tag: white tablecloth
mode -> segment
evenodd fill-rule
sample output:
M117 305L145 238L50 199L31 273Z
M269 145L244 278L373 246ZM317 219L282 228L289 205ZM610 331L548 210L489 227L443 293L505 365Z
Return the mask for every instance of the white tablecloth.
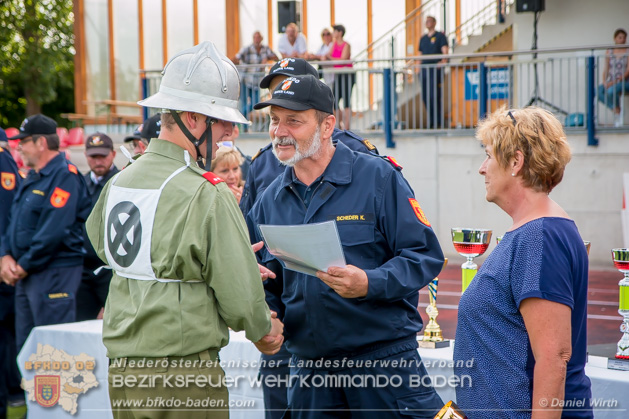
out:
M59 405L49 408L43 408L35 402L28 402L28 418L111 418L108 395L106 350L101 341L102 321L91 321L50 326L36 327L31 333L18 357L19 366L25 380L33 380L34 371L25 369L25 364L38 350L38 345L49 345L72 356L77 356L83 353L95 359L96 365L93 371L99 385L78 396L76 415L71 415ZM262 391L257 381L260 354L252 343L246 340L243 332L230 332L230 344L219 352L227 376L235 380L229 389L231 407L230 418L262 419L264 416ZM629 417L629 372L606 369L606 358L591 356L585 370L592 382L593 400L598 402L611 401L613 408L595 408L595 418L610 418ZM444 401L455 400L455 389L447 384L447 380L453 376L452 353L453 347L437 349L418 349L429 373L433 378L437 391Z

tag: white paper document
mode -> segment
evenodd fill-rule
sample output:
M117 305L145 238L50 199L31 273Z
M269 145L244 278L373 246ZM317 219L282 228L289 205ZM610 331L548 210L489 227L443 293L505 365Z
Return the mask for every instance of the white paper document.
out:
M270 253L281 261L285 268L315 276L317 271L326 271L331 266L345 267L346 264L335 220L321 223L297 225L259 225L267 248Z

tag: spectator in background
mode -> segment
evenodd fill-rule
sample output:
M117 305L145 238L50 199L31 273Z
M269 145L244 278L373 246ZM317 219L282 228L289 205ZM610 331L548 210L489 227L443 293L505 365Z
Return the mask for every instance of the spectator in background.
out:
M308 60L321 61L329 60L328 55L333 44L332 31L326 27L321 31L322 44L317 52L313 54L309 54L307 58ZM334 77L334 73L327 71L323 70L323 65L319 63L319 78L323 78L324 82L331 88L333 89Z
M253 105L259 101L259 89L258 84L260 80L264 75L264 66L258 67L247 67L241 73L245 73L242 81L240 95L240 109L242 114L246 116L251 112ZM269 62L277 61L279 57L267 46L262 44L263 37L259 31L255 31L253 35L253 43L241 49L232 60L236 64L263 64Z
M82 277L77 296L77 321L96 319L105 304L112 275L111 269L105 268L103 263L96 253L88 238L84 226L83 231L85 255L84 256ZM96 203L104 186L119 170L114 164L115 153L112 139L104 133L94 133L87 138L85 144L85 155L90 171L84 176L91 202L90 211Z
M283 58L306 58L308 54L307 51L307 44L305 36L299 32L299 28L296 24L291 22L286 26L285 33L280 36L278 43L278 49Z
M343 70L345 71L334 74L334 95L336 102L335 114L340 128L346 130L350 130L351 114L351 95L355 79L355 72L346 69L352 69L353 64L334 64L334 68L338 71ZM331 60L349 60L351 57L351 45L343 39L346 30L343 25L333 25L333 42L327 57ZM343 99L343 109L340 108L340 100Z
M57 125L55 121L41 114L27 117L20 128L20 133L10 139L20 139L19 149L27 166L31 168L14 199L7 231L3 238L0 253L2 260L1 277L6 284L16 286L16 343L19 350L34 326L73 322L76 318L76 295L81 279L83 252L82 226L89 214L90 204L85 182L75 166L68 162L59 151L59 138L56 132Z
M20 376L17 370L16 358L17 354L15 342L15 288L0 281L0 418L5 418L9 396L13 389L19 389L20 381ZM6 231L8 224L10 211L13 200L20 186L22 180L17 165L8 149L0 146L0 248L2 248L2 237ZM5 131L0 127L0 144L7 145L7 137Z
M613 110L615 117L614 124L617 128L623 125L623 116L621 112L620 102L623 95L629 93L629 49L626 45L627 33L624 29L620 28L614 32L614 43L622 47L606 50L605 65L603 73L603 82L598 89L598 97L599 101L605 104L608 108Z
M447 58L439 59L433 59L428 58L419 60L419 64L428 64L428 67L420 68L420 75L422 86L422 97L426 111L427 122L426 128L440 128L442 125L442 113L443 115L442 100L443 74L442 69L439 65L447 63ZM448 44L446 36L441 32L435 31L436 19L432 16L427 16L425 23L428 32L421 37L418 50L419 55L433 55L448 54Z
M242 177L241 165L243 161L241 154L234 147L226 146L222 146L218 148L215 158L214 158L211 163L210 171L223 179L234 195L238 203L240 203L244 185Z
M143 155L151 139L159 136L161 128L161 113L157 113L145 120L136 130L131 136L127 136L124 140L125 143L129 143L130 147L135 156Z

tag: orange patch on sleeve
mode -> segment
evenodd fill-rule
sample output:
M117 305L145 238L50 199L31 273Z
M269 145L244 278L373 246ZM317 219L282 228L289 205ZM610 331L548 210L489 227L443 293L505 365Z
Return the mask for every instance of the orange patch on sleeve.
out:
M69 192L65 191L62 189L57 187L53 192L50 199L51 205L56 208L61 208L65 206L71 194Z
M78 170L77 170L76 166L72 165L73 164L68 164L68 168L71 173L78 174Z
M409 201L416 215L420 222L429 227L431 226L430 222L427 219L417 200L413 198L410 198Z
M7 190L12 190L15 188L16 182L16 178L14 173L6 172L2 172L0 178L0 182L3 188Z

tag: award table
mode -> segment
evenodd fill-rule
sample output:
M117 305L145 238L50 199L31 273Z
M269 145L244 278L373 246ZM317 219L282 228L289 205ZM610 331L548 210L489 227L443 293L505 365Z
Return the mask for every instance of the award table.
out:
M33 329L18 357L18 363L27 391L28 418L112 418L109 401L107 377L108 361L102 339L102 320L90 321L38 327ZM246 339L244 333L230 331L230 344L220 351L220 359L228 379L231 419L264 419L264 404L258 376L258 368L260 364L260 354L253 344ZM586 371L592 382L593 400L596 418L629 417L629 372L606 369L607 358L590 356ZM453 372L452 346L438 349L418 349L427 370L434 381L435 387L444 402L455 399L455 389L452 385L458 381ZM41 389L52 381L57 380L57 390L52 392L52 397ZM53 402L52 407L42 407Z

